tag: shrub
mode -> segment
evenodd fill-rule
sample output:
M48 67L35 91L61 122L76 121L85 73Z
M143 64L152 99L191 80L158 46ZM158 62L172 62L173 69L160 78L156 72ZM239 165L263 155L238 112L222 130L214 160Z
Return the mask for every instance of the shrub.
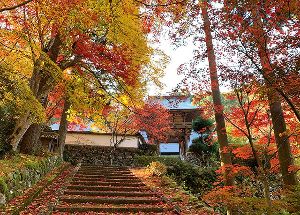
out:
M167 186L171 188L177 188L178 186L175 180L171 178L166 175L163 175L161 178L161 186Z
M215 172L215 169L211 168L202 168L194 166L193 165L186 162L179 162L175 164L170 168L168 168L168 170L167 174L174 178L177 183L183 186L184 189L190 191L194 194L198 194L202 195L203 193L212 189L213 185L217 178L217 176Z
M158 151L157 149L157 145L153 144L143 144L139 146L140 153L141 155L145 155L152 156L157 155Z
M219 148L217 143L216 142L212 144L202 143L201 138L196 138L198 139L193 140L193 142L191 146L189 147L189 151L194 153L198 155L202 155L203 154L207 155L211 155L213 154L218 155Z
M283 200L288 207L287 208L287 209L289 212L298 214L299 213L296 213L300 211L300 185L298 185L292 189L289 191L288 191L286 195L283 199Z
M146 156L136 156L134 159L134 164L137 166L148 166L152 162L158 162L162 163L167 166L167 175L172 177L178 184L183 186L184 189L189 191L194 194L202 194L207 191L212 189L213 185L216 180L217 176L215 172L215 168L203 168L197 167L187 162L182 161L178 158L170 157Z
M192 129L193 127L193 130L197 131L201 131L203 132L209 130L209 128L213 125L213 121L212 120L199 117L197 117L193 122Z
M159 162L153 162L147 167L147 171L151 174L149 175L156 176L161 176L165 175L167 171L167 167L163 164Z
M1 177L0 178L0 193L4 195L7 201L16 196L20 195L23 191L31 186L36 183L39 179L45 175L51 170L56 167L60 165L62 161L60 157L51 154L47 157L39 157L24 155L19 154L9 159L0 160L0 164L1 168L0 173Z
M135 156L134 159L134 166L142 166L144 167L148 166L151 162L155 162L157 161L162 163L166 165L167 166L171 166L179 162L181 162L180 158L172 157L168 157L150 156Z

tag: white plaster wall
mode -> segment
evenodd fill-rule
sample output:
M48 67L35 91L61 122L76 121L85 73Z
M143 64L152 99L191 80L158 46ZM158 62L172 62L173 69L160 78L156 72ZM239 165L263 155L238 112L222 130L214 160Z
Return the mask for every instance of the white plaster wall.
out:
M66 140L65 144L77 144L82 145L107 146L111 146L110 139L111 141L111 135L105 135L89 134L69 133L67 133L66 138ZM138 148L138 138L133 136L129 136L125 138L125 140L117 147L127 147ZM119 137L120 139L122 138L120 137Z

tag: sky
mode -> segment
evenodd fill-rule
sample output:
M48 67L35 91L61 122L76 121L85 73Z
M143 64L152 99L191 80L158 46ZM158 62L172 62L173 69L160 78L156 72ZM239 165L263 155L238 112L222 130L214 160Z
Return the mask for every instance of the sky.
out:
M170 57L170 61L165 70L164 69L165 75L161 79L162 83L166 86L161 90L153 85L149 86L149 95L156 95L160 93L163 95L165 95L172 91L181 80L182 78L177 73L177 68L182 64L187 62L192 59L193 55L193 46L192 42L187 43L187 45L178 47L178 48L171 44L171 42L168 38L167 36L162 36L161 41L158 43L152 44L152 47L157 48L158 48L164 52L164 53Z
M165 70L164 69L165 75L161 79L162 83L165 85L163 89L159 89L159 88L152 85L148 85L148 93L150 96L157 95L168 95L177 85L182 80L181 76L177 74L177 69L181 64L189 62L193 57L193 51L195 48L192 42L188 42L185 46L181 46L177 48L169 42L167 37L165 37L158 43L151 46L161 49L164 53L170 57L170 61ZM221 92L228 92L230 89L220 83L220 88ZM208 63L207 59L203 62L199 62L198 65L200 67L207 67ZM234 59L237 58L233 56Z

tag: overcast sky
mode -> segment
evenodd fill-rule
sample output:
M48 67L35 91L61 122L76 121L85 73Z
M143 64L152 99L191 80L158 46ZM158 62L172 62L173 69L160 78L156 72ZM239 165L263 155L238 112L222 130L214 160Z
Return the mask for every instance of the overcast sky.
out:
M155 48L158 48L164 52L164 53L170 57L170 61L165 70L165 76L161 78L162 83L165 85L164 89L162 90L153 86L149 86L149 95L155 95L159 94L159 93L164 95L171 91L180 82L182 78L178 75L177 74L177 68L182 64L187 62L192 59L193 55L193 46L192 42L188 43L186 46L182 46L177 48L173 45L171 43L167 36L163 37L162 35L161 42L157 43L151 45Z
M165 75L161 79L162 83L166 86L161 90L158 88L151 85L148 87L149 89L148 91L149 95L166 95L173 90L182 79L182 77L177 74L177 69L181 64L189 62L193 57L193 50L195 50L194 44L193 44L192 40L186 42L187 44L183 46L177 48L173 45L171 43L168 36L162 36L161 42L150 45L155 48L159 48L161 50L170 57L170 61L165 70ZM208 67L208 62L206 58L204 62L198 62L198 67L203 68ZM229 87L225 86L220 83L220 88L221 92L229 92ZM219 41L214 41L214 46L223 44ZM231 55L232 59L236 59L236 56L232 56ZM224 58L224 62L228 62L225 60Z

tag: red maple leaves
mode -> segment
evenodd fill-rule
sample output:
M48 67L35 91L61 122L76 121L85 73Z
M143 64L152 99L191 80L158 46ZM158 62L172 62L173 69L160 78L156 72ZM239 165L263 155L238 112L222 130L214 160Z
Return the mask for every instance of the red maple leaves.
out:
M153 143L166 142L171 132L171 124L172 120L171 115L167 109L160 104L155 102L146 102L142 108L135 108L132 122L133 122L131 126L139 130L147 131L147 135L150 143Z
M73 45L74 49L74 54L79 56L86 61L93 63L95 68L112 75L116 78L122 78L126 84L132 85L136 82L138 74L138 69L133 66L132 60L128 51L126 47L122 46L117 46L112 44L108 45L104 43L94 42L93 39L83 34L76 34L76 40Z

